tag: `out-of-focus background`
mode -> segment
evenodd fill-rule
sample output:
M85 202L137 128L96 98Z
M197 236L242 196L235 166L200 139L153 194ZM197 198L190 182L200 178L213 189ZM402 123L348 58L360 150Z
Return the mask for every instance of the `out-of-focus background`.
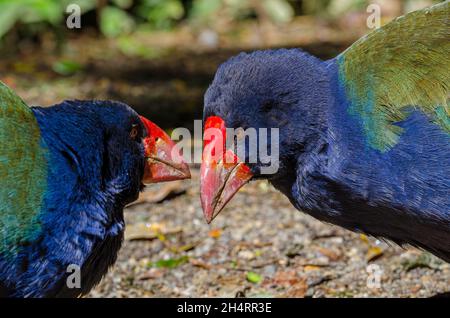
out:
M193 119L201 119L203 95L219 64L241 51L283 47L298 47L323 59L333 58L361 36L371 31L370 4L377 4L381 10L381 25L407 12L427 7L439 1L425 0L101 0L0 0L0 79L16 91L28 104L48 106L66 99L113 99L125 102L169 131L178 126L193 128ZM126 210L127 229L125 243L115 267L90 296L122 297L145 296L305 297L340 297L373 296L426 297L449 292L450 267L427 253L411 249L405 250L319 222L295 210L286 199L265 182L255 182L243 189L210 227L204 223L198 197L198 170L193 166L193 180L151 187L136 204Z

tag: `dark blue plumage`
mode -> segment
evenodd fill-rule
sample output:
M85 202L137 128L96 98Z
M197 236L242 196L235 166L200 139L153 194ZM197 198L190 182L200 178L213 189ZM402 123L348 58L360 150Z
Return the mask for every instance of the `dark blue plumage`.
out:
M73 101L47 108L32 108L41 130L43 143L48 150L48 176L43 208L39 215L40 229L32 240L18 248L18 252L11 255L0 254L0 279L3 296L26 297L71 297L87 293L101 278L115 261L117 253L122 241L124 224L123 215L123 207L136 199L141 188L141 182L144 171L144 147L141 141L144 129L138 115L126 105L114 102L89 102ZM66 285L67 269L70 264L81 266L81 289L69 289ZM139 130L139 135L135 142L130 142L130 129L134 124Z
M19 297L74 297L88 293L100 280L114 262L123 239L124 224L123 211L124 207L138 198L139 193L146 184L190 178L188 165L183 161L175 144L165 132L151 121L139 115L127 105L110 101L67 101L49 108L35 107L29 108L14 92L0 82L0 135L3 139L0 148L0 296ZM74 275L78 275L79 286L72 285Z
M350 102L339 72L339 59L324 62L298 50L284 50L261 51L234 57L220 67L205 97L204 117L217 116L224 120L226 127L280 128L280 168L275 175L260 175L261 163L252 164L241 158L250 168L254 178L266 178L278 189L288 197L295 207L323 221L339 225L351 230L389 239L399 244L409 244L426 249L450 263L450 135L429 116L413 106L404 108L405 118L393 124L402 128L397 143L385 151L373 147L368 143L362 121L349 111Z

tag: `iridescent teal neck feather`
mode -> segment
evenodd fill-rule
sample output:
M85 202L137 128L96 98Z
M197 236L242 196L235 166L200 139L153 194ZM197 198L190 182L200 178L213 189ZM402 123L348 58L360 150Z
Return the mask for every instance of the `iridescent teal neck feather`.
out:
M30 108L9 88L0 82L0 178L1 182L0 193L0 253L15 254L18 246L25 244L40 232L39 213L43 206L44 197L47 186L47 158L48 152L45 143L42 139L38 124Z
M430 8L415 12L399 18L384 27L373 32L359 40L338 57L340 72L340 80L346 88L346 92L350 102L349 112L361 119L368 143L371 147L383 151L387 150L397 143L403 129L393 123L406 119L407 107L413 107L428 115L444 130L450 133L450 106L449 102L450 74L450 2L446 1Z

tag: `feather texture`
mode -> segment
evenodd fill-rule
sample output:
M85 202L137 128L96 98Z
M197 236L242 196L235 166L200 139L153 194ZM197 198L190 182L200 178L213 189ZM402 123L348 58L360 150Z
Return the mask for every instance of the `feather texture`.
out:
M15 254L18 247L25 244L40 232L39 213L42 208L47 182L47 149L42 139L38 124L30 108L9 88L0 82L0 179L2 183L0 190L0 253Z
M338 57L340 80L350 101L349 113L360 118L368 143L371 147L382 151L386 151L396 144L403 129L394 123L405 119L407 115L406 108L413 106L426 114L446 132L450 134L450 110L449 106L450 70L450 2L446 1L430 8L414 12L402 17L360 39Z

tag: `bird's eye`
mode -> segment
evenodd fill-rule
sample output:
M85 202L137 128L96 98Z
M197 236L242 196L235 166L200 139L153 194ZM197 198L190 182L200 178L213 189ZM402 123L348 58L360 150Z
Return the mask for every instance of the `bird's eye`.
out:
M267 112L266 113L271 111L274 107L275 106L273 101L272 100L268 100L263 103L261 107L263 112Z
M138 132L138 127L137 125L133 125L130 131L130 138L135 139L136 139L137 135L138 137L139 130Z

